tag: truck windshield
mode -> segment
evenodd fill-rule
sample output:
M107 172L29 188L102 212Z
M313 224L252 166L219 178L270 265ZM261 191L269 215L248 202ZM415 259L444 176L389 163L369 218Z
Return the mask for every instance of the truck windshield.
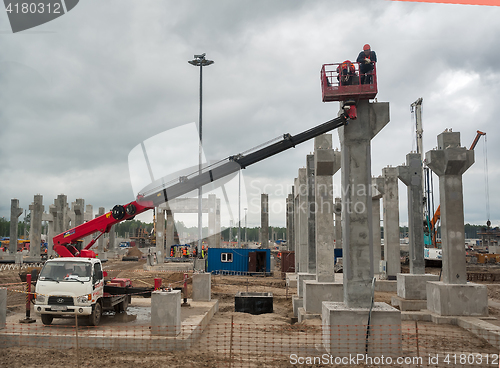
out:
M90 280L92 267L90 263L80 262L73 262L69 261L61 262L55 261L46 263L40 273L39 278L41 280L66 281L70 281L74 280L81 281L86 281Z

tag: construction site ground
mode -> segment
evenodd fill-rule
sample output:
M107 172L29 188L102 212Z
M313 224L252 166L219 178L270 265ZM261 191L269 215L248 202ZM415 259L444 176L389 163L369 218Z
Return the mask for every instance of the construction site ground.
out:
M212 333L221 325L228 325L232 322L236 325L276 326L279 331L280 325L288 331L298 331L309 328L320 328L321 319L310 319L293 325L292 295L296 295L296 288L287 289L285 280L281 280L281 272L275 272L274 276L246 276L212 275L212 299L219 300L219 310L211 320L205 333ZM144 352L130 352L96 349L61 349L56 346L52 349L40 348L33 346L0 348L0 367L52 367L56 366L109 367L211 367L228 366L228 363L221 364L216 352L209 349L201 354L195 348L186 351L154 353ZM110 260L103 265L109 277L130 278L134 286L154 286L154 278L161 278L163 285L175 287L182 286L184 277L183 272L159 272L143 270L144 260L133 262ZM439 349L439 345L445 350L468 351L492 353L491 346L483 340L456 326L447 325L439 327L445 335L455 336L459 335L463 338L447 341L445 337L436 340L433 344L433 349ZM8 286L7 315L8 321L16 321L23 318L25 313L25 295L22 291L24 286L20 284L19 270L2 270L0 274L0 284ZM269 292L273 294L273 313L254 315L234 311L234 298L237 291L250 292ZM500 281L495 283L487 282L477 282L487 285L489 300L489 315L496 318L487 321L500 327ZM137 324L137 318L133 318L133 311L118 319L111 317L104 321L107 326ZM375 292L375 302L391 303L391 297L396 293L384 292ZM285 367L292 366L287 358L269 364L263 363L254 366L270 366ZM138 297L133 296L131 307L141 304ZM439 274L440 268L428 268L425 272ZM191 296L191 279L188 278L188 295ZM32 312L32 316L40 320L39 316ZM492 266L491 271L495 272L499 269ZM229 333L229 329L225 328L222 333ZM420 332L425 335L425 327ZM322 366L313 364L304 366ZM429 324L422 322L422 326Z

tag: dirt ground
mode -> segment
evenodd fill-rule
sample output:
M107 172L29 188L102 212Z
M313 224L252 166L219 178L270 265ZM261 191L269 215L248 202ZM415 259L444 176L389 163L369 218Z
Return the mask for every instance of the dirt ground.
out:
M219 312L210 320L210 325L229 324L232 317L234 324L246 324L266 326L282 326L287 328L292 326L293 312L291 296L296 294L296 288L287 288L278 271L275 276L244 276L212 275L212 299L219 299ZM221 359L216 353L209 350L203 351L202 355L195 350L156 354L132 352L128 353L105 350L80 349L77 354L76 349L45 349L29 347L15 347L13 348L0 348L0 367L52 367L57 366L78 367L134 367L211 367L230 366L228 362ZM161 278L163 285L182 286L184 277L183 272L155 272L143 271L144 260L137 262L109 261L104 264L104 268L108 273L108 278L116 277L131 278L133 286L154 286L154 278ZM273 313L256 315L234 312L234 296L238 291L251 292L273 292ZM25 303L25 295L20 292L24 287L20 282L18 269L0 271L0 286L8 286L7 314L22 313ZM491 302L489 310L491 316L500 318L500 282L494 284L487 283L488 295ZM264 362L258 364L254 363L242 366L283 367L293 366L284 358L271 364ZM301 326L306 330L310 328L318 328L322 321L315 319L293 325L295 330L300 332ZM375 292L375 301L390 304L391 297L396 293ZM464 338L454 342L458 351L470 348L470 339ZM445 337L436 338L436 347L440 344L448 350L451 342L446 343ZM448 328L456 334L462 332L457 326L447 326L443 331ZM484 343L479 340L477 348L489 351ZM427 269L426 272L439 274L439 269ZM191 279L188 279L188 296L191 292ZM312 367L318 365L300 365L306 367Z

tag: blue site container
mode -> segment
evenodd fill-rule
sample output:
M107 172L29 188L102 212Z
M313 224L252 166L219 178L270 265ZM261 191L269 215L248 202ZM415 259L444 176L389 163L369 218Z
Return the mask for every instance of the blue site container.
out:
M217 248L209 248L207 256L207 271L216 274L220 273L235 274L248 274L265 272L266 273L270 273L270 249L263 249Z

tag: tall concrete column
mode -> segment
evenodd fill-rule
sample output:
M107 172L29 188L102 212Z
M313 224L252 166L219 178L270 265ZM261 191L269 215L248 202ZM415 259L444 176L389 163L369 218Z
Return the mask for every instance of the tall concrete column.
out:
M42 224L42 215L44 210L43 201L43 196L38 194L34 196L34 201L29 207L31 212L30 235L30 251L29 253L30 257L39 257L40 255L41 236Z
M305 168L300 168L298 171L298 183L295 187L297 191L296 196L298 199L298 203L296 203L297 211L296 215L298 219L298 240L298 270L302 273L307 273L308 269L308 232L307 187L307 174ZM296 257L297 255L297 247L296 249Z
M444 283L453 284L467 284L465 254L463 194L462 175L474 162L474 151L460 146L460 132L445 132L438 135L438 150L426 152L426 162L428 167L439 176L439 186L441 213L441 237L443 253L442 266L442 279Z
M287 196L286 204L287 206L287 239L286 239L289 251L295 251L294 240L294 197L293 193L294 189L292 185L292 193Z
M72 203L72 206L75 217L74 218L74 222L72 227L75 227L80 225L84 223L84 214L85 208L84 199L79 198L81 199L76 199L76 201Z
M109 236L109 241L108 250L110 251L114 251L116 248L116 236L115 225L112 225L110 229Z
M209 247L216 247L216 214L217 210L216 199L216 195L214 194L209 194L208 197L208 241Z
M464 220L462 175L474 162L474 151L460 147L460 133L456 132L446 131L438 136L438 149L426 153L426 162L429 168L439 176L439 184L441 215L441 234L443 254L442 263L442 282L427 282L426 286L427 296L427 310L440 315L469 316L484 316L488 314L488 295L486 286L467 282L464 240Z
M357 103L358 118L339 129L339 136L341 144L342 158L341 168L342 176L342 221L343 243L343 271L344 301L347 307L369 308L371 304L371 286L373 275L372 195L371 190L372 179L371 170L371 141L376 135L389 121L389 103L370 103L366 100L362 100Z
M315 138L314 143L315 172L316 176L315 181L315 196L317 205L316 212L316 228L315 232L316 240L316 258L317 262L316 273L316 281L321 282L335 282L334 265L334 247L335 231L333 219L333 176L340 166L340 154L335 155L336 153L332 148L332 134L324 134Z
M423 212L422 164L420 153L410 153L406 155L406 165L398 166L398 178L407 186L409 235L409 247L410 269L410 274L425 274L424 247Z
M314 155L307 155L306 158L307 188L308 228L308 273L312 274L316 274L316 212L315 189L315 180L314 159Z
M221 243L221 202L220 198L216 198L216 206L215 227L215 246L220 249Z
M159 207L156 210L157 215L156 218L156 244L157 260L158 264L164 263L165 251L165 210Z
M166 212L166 227L165 231L166 243L166 255L169 256L170 254L170 247L175 244L175 238L174 234L175 230L175 226L173 214L171 210L168 209L164 212Z
M380 199L382 198L384 191L384 181L383 177L379 176L380 177L372 177L372 186L373 190L372 195L372 207L373 229L373 246L374 250L373 265L375 274L379 274L379 266L381 258L381 234L380 219L381 221L380 212Z
M23 209L19 207L19 199L11 199L11 208L10 225L10 229L9 250L10 254L15 254L17 251L18 227L18 217L23 213Z
M56 235L55 230L55 223L57 214L55 209L55 205L49 205L49 209L48 213L43 213L42 216L42 221L47 221L48 225L47 238L47 253L48 257L50 257L54 255L53 246L53 237Z
M67 217L67 195L61 194L57 196L54 202L56 215L55 230L56 235L61 233L65 231L67 224L66 225Z
M93 213L93 206L91 205L86 205L85 208L84 218L84 222L87 222L93 219L94 218ZM90 236L85 237L83 241L83 247L84 247L89 244L92 239L92 235L88 235Z
M97 253L99 254L103 254L104 252L104 240L103 236L105 235L102 235L97 241ZM105 214L105 208L103 207L99 207L98 213L96 216L96 218Z
M397 274L401 272L400 255L399 207L398 190L398 167L387 167L382 169L382 175L384 178L384 184L385 192L383 196L383 210L384 242L384 258L386 262L387 278L391 280L396 280Z
M341 198L336 197L338 198L335 198L334 213L335 217L335 249L342 249L342 225L341 221L342 211L342 202Z
M296 273L300 272L299 257L300 252L299 241L300 237L299 216L299 199L298 192L300 187L299 184L299 177L294 178L294 192L293 196L294 208L294 223L293 227L294 231L294 241L295 263L295 267Z
M260 228L261 236L261 248L265 249L269 248L269 213L268 194L261 194L261 230Z

